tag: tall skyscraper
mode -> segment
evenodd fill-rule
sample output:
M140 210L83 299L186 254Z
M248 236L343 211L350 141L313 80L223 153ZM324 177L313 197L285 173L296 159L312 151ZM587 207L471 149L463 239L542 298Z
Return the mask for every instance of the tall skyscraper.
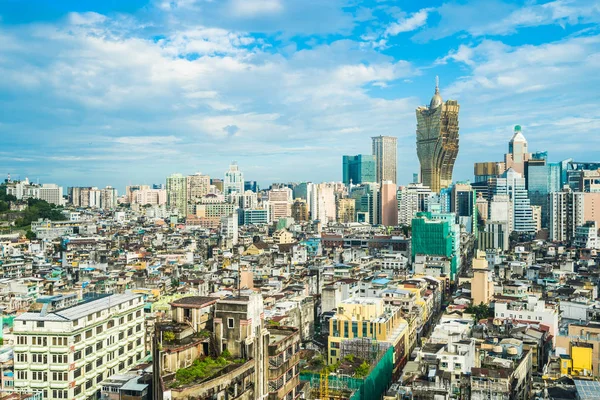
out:
M549 228L549 197L550 193L556 192L560 191L561 171L561 167L560 163L548 163L545 154L544 157L535 157L526 162L526 172L527 188L530 200L532 205L541 207L541 224L542 228Z
M223 183L223 194L228 195L233 192L242 193L244 192L244 182L243 173L240 171L236 162L233 162L230 166L228 171L226 171Z
M400 187L397 193L398 224L408 226L410 225L416 213L421 212L429 211L429 203L433 195L430 188L426 187L419 183L412 183L408 185Z
M383 181L391 181L395 186L397 183L397 138L388 136L378 136L376 137L372 137L372 152L375 157L376 167L376 182L380 183Z
M549 239L555 241L573 241L577 227L584 224L584 193L580 192L573 192L569 187L565 187L561 192L555 192L550 194L550 216Z
M513 228L515 232L526 234L535 234L536 228L533 218L533 214L527 191L525 185L525 180L520 173L518 173L510 167L500 178L490 179L490 194L494 200L492 204L494 203L496 195L508 195L512 205Z
M343 182L345 185L354 184L359 184L367 182L376 182L376 160L374 155L357 155L355 156L343 155Z
M167 202L168 207L177 209L179 216L187 216L187 179L184 175L177 173L169 176L166 180Z
M520 125L516 125L514 129L514 133L509 143L509 151L505 155L505 165L506 169L512 168L512 169L520 174L524 175L525 171L525 162L528 161L531 155L528 151L528 145L527 141L523 135L522 130Z
M421 168L421 182L426 186L430 187L433 192L439 193L442 188L446 188L452 183L452 172L459 148L459 127L458 123L459 105L456 100L449 100L444 103L440 94L438 85L436 80L435 93L430 102L429 106L421 106L416 109L417 123L417 153Z

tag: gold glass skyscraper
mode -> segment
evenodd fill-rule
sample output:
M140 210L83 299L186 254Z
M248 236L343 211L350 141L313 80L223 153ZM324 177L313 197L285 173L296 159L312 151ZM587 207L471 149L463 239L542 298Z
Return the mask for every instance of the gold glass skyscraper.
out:
M420 163L421 181L425 186L429 186L433 192L439 193L441 189L448 187L452 181L452 173L459 147L459 128L458 124L459 104L454 100L449 100L444 103L440 94L438 85L436 80L435 94L432 98L429 106L421 106L416 109L417 123L417 153Z

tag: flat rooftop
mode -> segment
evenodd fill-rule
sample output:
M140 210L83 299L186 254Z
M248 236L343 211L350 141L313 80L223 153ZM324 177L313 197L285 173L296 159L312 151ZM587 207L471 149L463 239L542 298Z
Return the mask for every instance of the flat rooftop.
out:
M73 321L89 315L130 301L142 297L141 295L123 294L115 294L97 299L93 299L70 307L43 315L41 313L33 312L26 312L15 318L15 321L53 321L60 322Z

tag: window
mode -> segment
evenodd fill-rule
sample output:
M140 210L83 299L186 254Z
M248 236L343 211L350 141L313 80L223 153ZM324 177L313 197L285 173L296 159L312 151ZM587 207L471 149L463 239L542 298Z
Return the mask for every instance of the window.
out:
M18 336L17 339L17 344L22 345L27 345L28 343L28 337L24 336Z
M77 396L81 394L82 390L81 385L77 386L74 390L74 396Z
M96 362L96 367L101 367L103 359L102 361L102 357L101 357L97 359Z
M90 314L87 319L88 321L92 321L93 317L93 316L94 315Z
M86 338L91 338L92 336L92 330L87 330L85 334Z
M77 343L81 341L81 334L79 334L75 336L74 339L74 343Z
M37 320L36 325L38 328L43 328L44 326L44 321L38 321Z
M96 334L98 334L102 333L103 329L102 330L102 326L98 326L96 329Z
M79 320L74 320L73 322L73 326L78 326L79 324Z
M92 354L93 350L93 347L92 346L88 346L85 351L85 355L87 356L91 354Z
M32 380L35 381L47 381L48 379L48 375L46 371L32 371Z
M52 356L52 360L53 364L63 364L68 362L68 355L64 354L53 354Z
M76 361L81 359L82 358L82 354L81 351L78 351L74 353L74 360Z
M77 368L74 372L74 377L75 379L80 377L82 373L82 372L81 368Z
M98 351L103 348L103 346L102 341L101 341L97 343L96 346L96 351Z
M17 373L17 379L22 380L27 380L28 378L28 371L24 371L18 370Z
M28 357L27 353L17 353L16 356L18 362L27 362Z
M34 354L36 353L32 354L32 362L38 364L47 364L47 355L45 354Z
M54 381L67 381L68 379L68 373L64 372L53 372L52 375Z
M228 328L234 328L234 319L232 318L228 318Z
M87 364L85 368L85 372L90 372L93 368L93 364Z

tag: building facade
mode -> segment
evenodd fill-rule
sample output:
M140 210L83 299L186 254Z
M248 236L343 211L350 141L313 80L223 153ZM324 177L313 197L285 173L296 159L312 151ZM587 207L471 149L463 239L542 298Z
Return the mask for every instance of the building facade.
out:
M372 137L372 152L376 162L376 182L379 183L387 180L392 181L396 186L397 182L397 138L389 136L378 136L376 137Z
M16 338L15 350L15 388L33 392L42 391L45 399L84 399L95 398L100 389L100 384L106 377L131 369L145 354L145 333L142 296L136 295L119 294L106 296L47 313L26 312L16 318L13 331ZM43 298L44 307L52 307L52 304L63 300L58 296Z
M376 159L375 155L358 155L354 156L344 155L342 164L343 172L343 183L347 185L352 184L359 184L367 182L376 182Z
M458 123L459 105L456 100L449 100L444 103L440 94L437 83L435 93L428 107L420 107L416 108L417 124L417 153L420 163L421 182L426 186L430 187L433 192L439 193L442 188L447 188L452 182L452 172L459 148L459 127Z
M230 166L228 171L225 172L223 183L223 190L222 190L225 195L229 195L233 192L242 193L244 192L244 180L243 173L239 169L237 163L233 162Z
M167 206L172 209L177 209L179 216L186 216L188 212L187 180L187 178L181 174L176 173L169 176L166 180Z

